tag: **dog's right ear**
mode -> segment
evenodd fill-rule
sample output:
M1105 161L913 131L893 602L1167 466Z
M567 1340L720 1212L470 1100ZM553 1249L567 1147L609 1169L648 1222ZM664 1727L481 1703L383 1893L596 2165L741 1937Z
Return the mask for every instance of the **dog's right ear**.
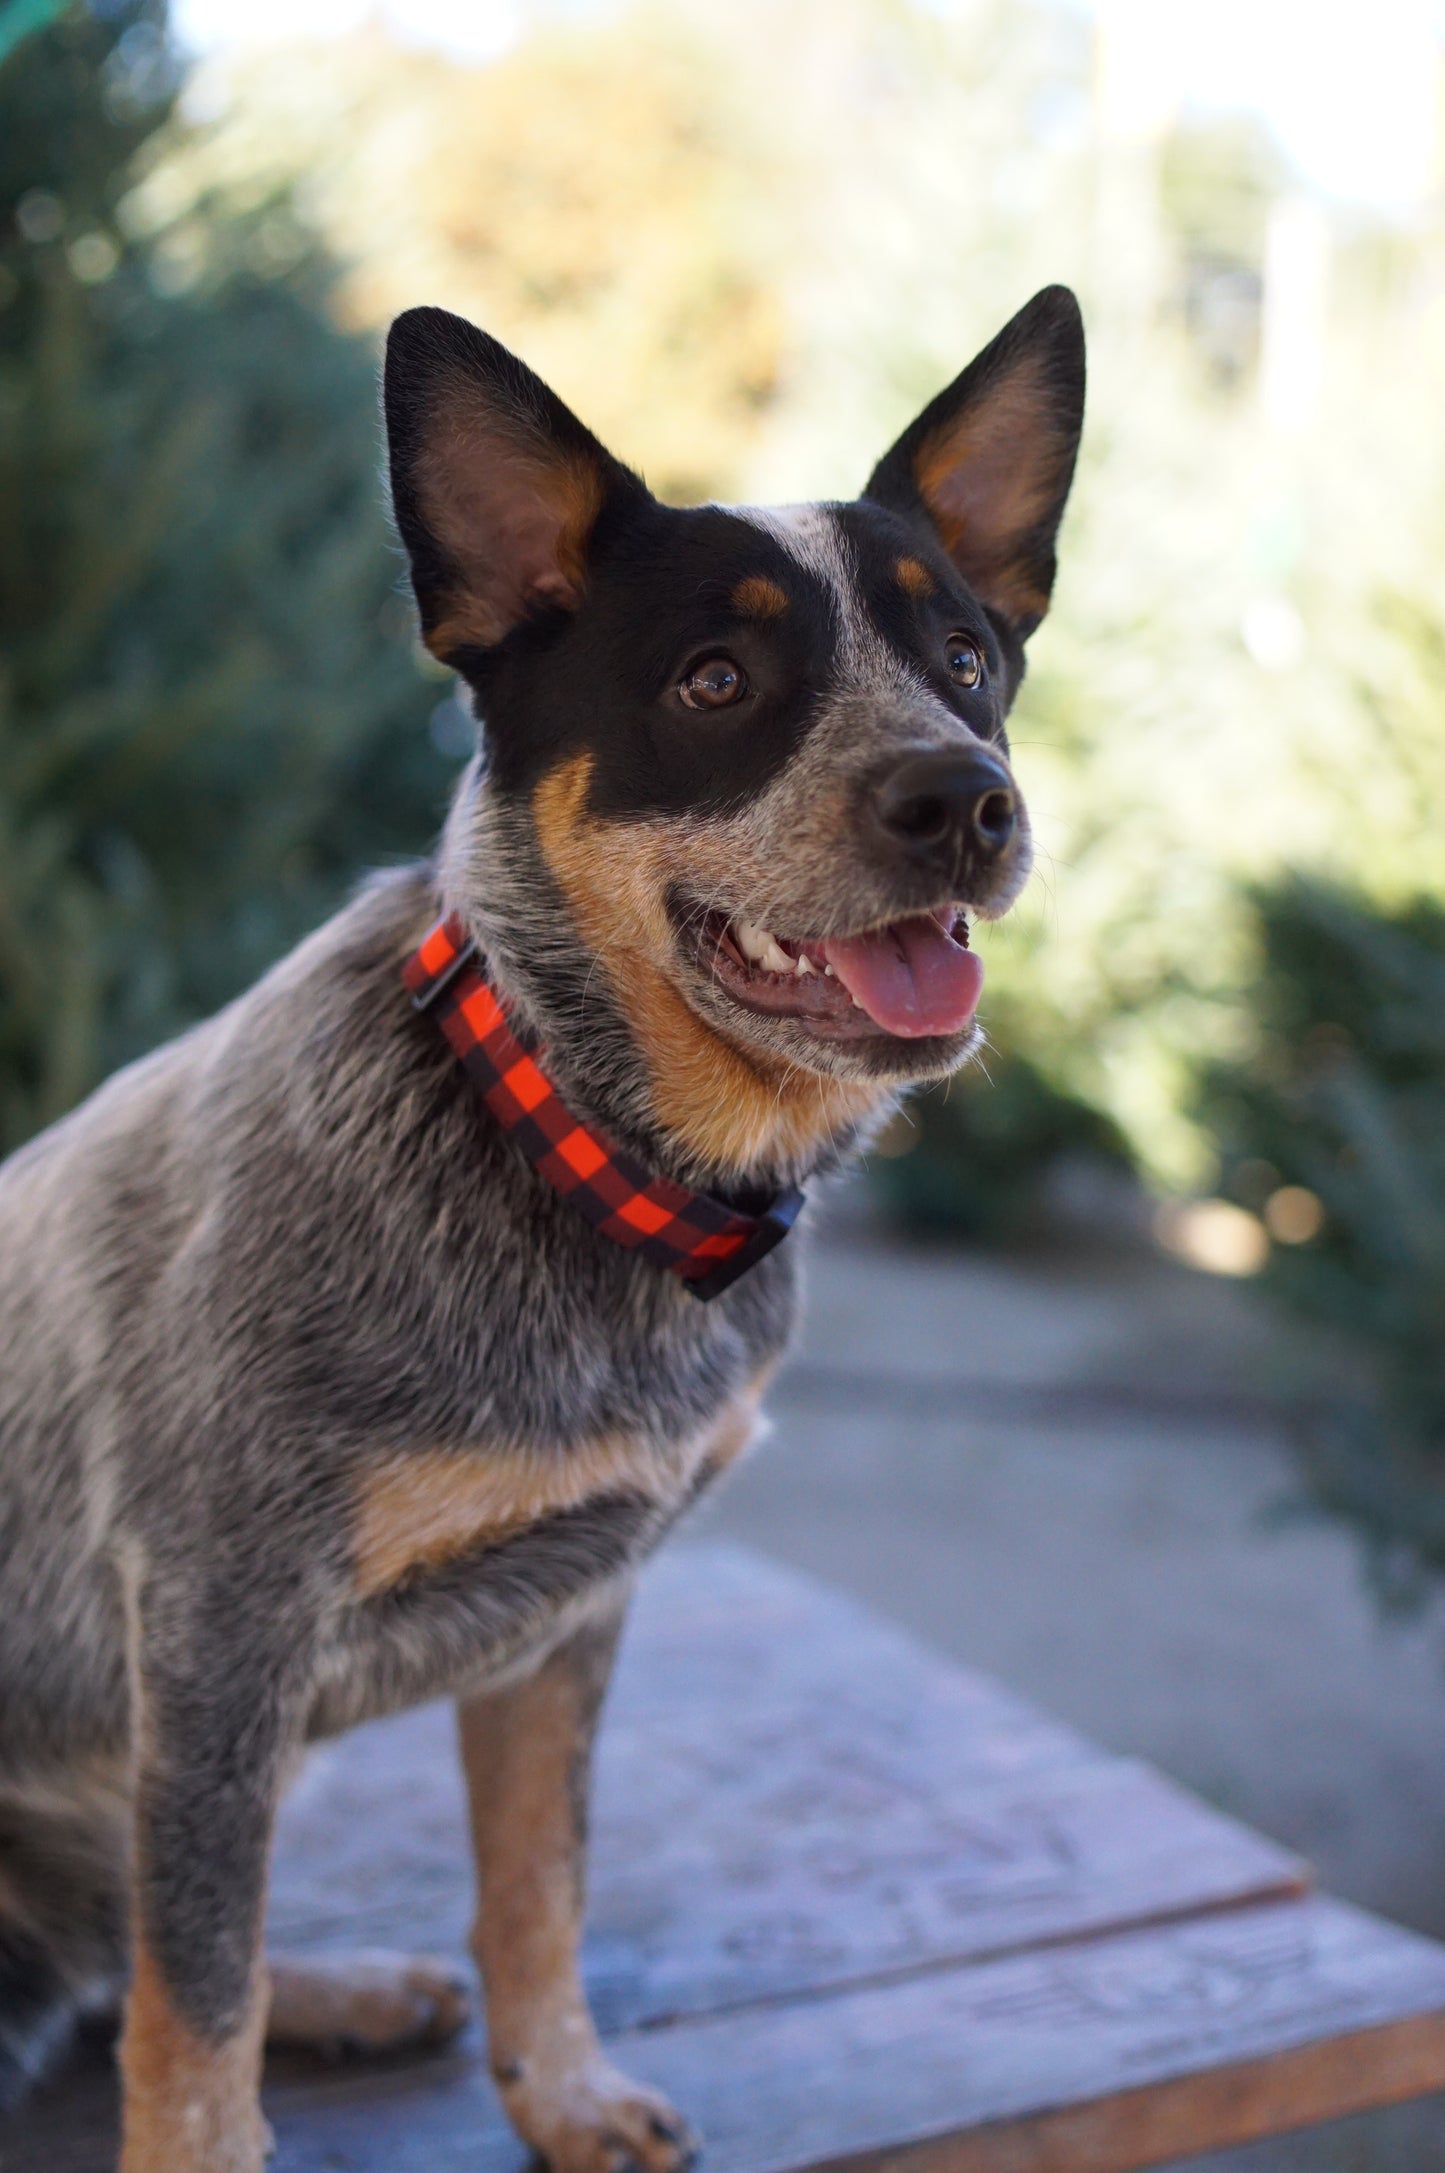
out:
M1069 289L1054 285L1039 292L915 421L876 467L864 495L906 517L926 520L978 598L1019 644L1026 640L1047 611L1055 574L1055 539L1069 491L1082 427L1085 384L1084 335L1078 304Z
M466 652L491 649L525 620L550 610L575 610L585 590L587 546L602 506L614 490L646 495L641 482L613 458L538 376L493 338L446 310L424 306L397 317L387 339L383 397L396 524L408 553L424 641L436 656L459 667Z

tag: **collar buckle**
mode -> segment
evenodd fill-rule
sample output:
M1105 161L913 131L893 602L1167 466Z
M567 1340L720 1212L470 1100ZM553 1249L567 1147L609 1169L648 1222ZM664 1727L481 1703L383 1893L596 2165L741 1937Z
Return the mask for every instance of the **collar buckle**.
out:
M722 1294L778 1246L791 1230L805 1201L805 1196L799 1187L791 1187L778 1194L755 1219L757 1227L735 1251L699 1279L684 1278L685 1286L694 1297L705 1303Z

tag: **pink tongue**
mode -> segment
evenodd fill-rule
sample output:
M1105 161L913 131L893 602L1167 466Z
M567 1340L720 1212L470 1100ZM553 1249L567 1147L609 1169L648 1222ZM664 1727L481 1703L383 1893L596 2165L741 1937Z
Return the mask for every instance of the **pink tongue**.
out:
M983 965L976 955L953 941L934 916L924 913L864 936L827 940L822 949L835 974L875 1023L892 1035L914 1037L946 1035L961 1031L973 1017L983 984Z

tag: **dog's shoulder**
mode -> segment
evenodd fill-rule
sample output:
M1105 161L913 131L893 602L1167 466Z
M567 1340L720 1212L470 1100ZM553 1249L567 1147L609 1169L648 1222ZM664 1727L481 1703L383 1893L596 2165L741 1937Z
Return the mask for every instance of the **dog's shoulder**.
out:
M418 866L378 879L228 1007L112 1075L78 1106L0 1164L0 1280L23 1260L31 1283L51 1252L67 1255L72 1270L87 1253L100 1268L111 1241L124 1248L132 1287L144 1284L147 1247L163 1253L244 1174L255 1175L257 1143L267 1141L274 1152L315 1124L335 1148L345 1139L347 1114L364 1092L364 1076L395 1077L391 1056L410 1026L400 994L399 967L411 927L425 924L429 872Z
M0 1284L21 1276L71 1352L117 1353L106 1391L134 1395L160 1418L189 1399L179 1369L203 1364L218 1401L244 1379L246 1403L303 1437L401 1445L539 1444L694 1435L784 1343L793 1313L793 1265L769 1262L727 1303L703 1309L669 1275L607 1243L545 1185L489 1117L434 1022L412 1008L401 969L438 910L431 871L423 866L383 875L223 1013L118 1077L17 1159L0 1192Z

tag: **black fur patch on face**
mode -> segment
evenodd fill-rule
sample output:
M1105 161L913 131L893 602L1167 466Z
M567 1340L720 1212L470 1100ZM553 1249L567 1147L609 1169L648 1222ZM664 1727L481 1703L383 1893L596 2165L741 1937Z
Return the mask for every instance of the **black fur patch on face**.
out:
M868 615L893 650L926 681L929 688L977 737L1006 746L1005 718L1023 674L1023 648L972 591L936 538L887 508L864 499L830 509L856 563L860 599ZM985 677L976 689L961 688L950 676L944 659L948 638L963 633L977 645L985 663ZM930 576L927 589L899 576L900 563L912 560Z
M1082 342L1076 303L1062 288L1040 293L895 443L855 505L764 512L662 507L526 366L476 329L438 309L407 312L388 342L385 392L394 497L428 641L476 690L497 792L520 798L546 773L581 752L592 757L591 811L614 818L739 811L788 765L828 697L871 689L858 657L882 642L900 666L982 739L996 740L1022 671L1022 643L1044 609L1053 574L1053 540L1071 476L1082 405ZM738 698L689 706L679 690L686 673L710 659L721 660ZM973 639L988 665L980 687L961 688L943 663L949 634Z
M1020 673L1021 650L991 618L940 547L883 507L861 502L816 511L835 526L845 580L840 591L746 511L621 503L603 515L594 538L588 594L577 612L519 628L500 649L460 658L477 693L488 736L491 778L500 792L524 797L538 778L576 752L594 756L592 810L610 818L733 811L757 795L795 755L828 694L847 682L848 636L879 640L979 737L997 740ZM688 708L678 690L689 667L717 653L736 661L747 683L741 700L717 711ZM945 667L946 640L957 632L974 639L986 661L986 678L975 691L957 687ZM767 582L787 598L787 608L762 615L737 607L750 582ZM911 594L896 571L904 554L928 565L929 591Z
M625 501L606 507L594 533L587 596L578 611L519 628L499 650L459 659L477 692L488 735L491 775L499 791L524 796L537 779L572 754L585 751L595 756L593 808L609 817L726 809L754 796L786 763L801 741L832 668L838 636L835 601L825 584L791 557L781 543L744 517L715 507L680 509ZM677 691L689 667L719 652L737 661L747 688L735 705L714 710L689 709ZM787 597L787 608L762 617L746 608L745 583L765 580Z
M470 843L448 841L443 868L514 1000L525 1000L574 937L583 992L618 1005L620 1037L644 1051L648 1121L713 1163L751 1167L763 1153L761 1118L738 1064L721 1080L719 1040L763 1083L796 1073L874 1086L952 1069L972 1046L967 975L939 945L967 949L965 914L996 919L1020 895L1032 860L1027 811L1005 758L1004 720L1023 671L1023 641L1044 610L1081 414L1082 346L1073 298L1047 290L900 437L853 504L664 508L513 358L438 311L399 321L386 375L398 508L430 646L472 684L487 743ZM948 1033L923 1033L906 988L927 915L943 932L928 956L949 974ZM889 954L900 966L871 1011L844 969L889 971ZM862 938L886 949L819 964L805 948ZM417 521L438 525L447 582L416 543ZM823 1110L810 1087L819 1138L856 1121L857 1111ZM511 898L488 901L506 865Z

